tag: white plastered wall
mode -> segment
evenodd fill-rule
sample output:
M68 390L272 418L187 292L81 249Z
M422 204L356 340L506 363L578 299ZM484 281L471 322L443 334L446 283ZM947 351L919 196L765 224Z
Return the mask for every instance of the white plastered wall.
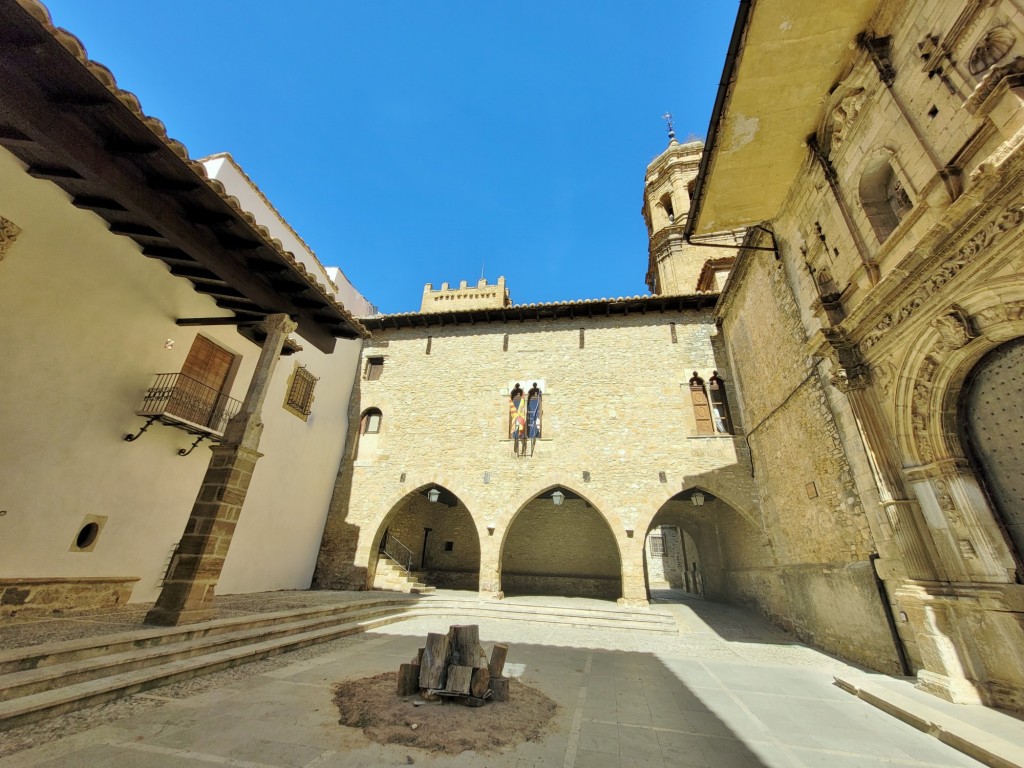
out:
M154 373L178 371L198 329L175 326L175 318L227 314L156 260L144 257L133 240L110 234L104 221L94 213L75 208L57 185L27 176L22 163L0 148L0 212L22 231L0 262L0 436L0 578L140 577L132 601L155 600L169 555L182 533L211 454L202 446L185 458L176 454L193 439L177 429L156 425L134 443L124 442L123 434L137 430L145 420L133 414ZM218 591L222 593L308 587L347 427L347 407L360 343L339 341L335 354L326 356L309 346L295 357L282 359L265 406L262 452ZM259 350L230 326L198 328L199 332L241 357L230 395L242 400ZM319 378L312 415L305 422L283 408L285 387L297 359ZM72 544L87 514L107 517L95 547L89 552L72 551Z

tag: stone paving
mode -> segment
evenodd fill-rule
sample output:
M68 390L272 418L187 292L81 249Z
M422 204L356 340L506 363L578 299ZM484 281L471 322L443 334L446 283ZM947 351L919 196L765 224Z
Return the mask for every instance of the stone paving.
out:
M427 631L444 631L458 616L408 619L373 631L151 692L0 735L0 768L102 766L174 767L198 765L289 768L419 765L437 766L626 768L632 766L867 768L878 766L978 766L973 760L833 686L833 674L851 670L849 665L798 643L757 616L742 609L691 599L653 606L674 613L681 631L675 636L494 619L477 619L484 642L510 642L510 667L560 704L555 723L545 739L498 754L449 756L369 743L358 730L340 726L330 697L333 682L393 669L412 656Z

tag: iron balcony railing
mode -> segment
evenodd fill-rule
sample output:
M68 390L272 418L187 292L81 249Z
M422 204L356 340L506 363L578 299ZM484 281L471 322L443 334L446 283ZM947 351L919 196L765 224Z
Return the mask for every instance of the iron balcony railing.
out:
M201 431L222 435L230 419L238 413L242 402L181 373L162 373L155 375L155 379L144 395L142 402L136 413L141 416L166 417L185 422Z
M381 548L381 552L391 559L408 573L412 571L413 554L411 550L391 534L386 531Z

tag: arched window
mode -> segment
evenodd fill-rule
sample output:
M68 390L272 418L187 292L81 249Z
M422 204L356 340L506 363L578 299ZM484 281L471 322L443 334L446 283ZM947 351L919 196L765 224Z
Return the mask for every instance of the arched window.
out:
M360 430L360 435L375 434L379 434L382 421L382 412L378 409L372 408L365 411L361 419Z
M912 209L913 204L888 159L883 156L867 167L862 175L859 190L862 205L879 243L883 243L896 228L902 219Z
M732 434L732 426L724 382L715 370L708 382L708 392L715 431L721 434Z
M660 200L660 203L666 214L669 222L671 224L675 223L675 213L670 192L663 195Z
M710 406L703 379L701 379L695 370L689 384L697 431L697 435L712 435L715 431Z

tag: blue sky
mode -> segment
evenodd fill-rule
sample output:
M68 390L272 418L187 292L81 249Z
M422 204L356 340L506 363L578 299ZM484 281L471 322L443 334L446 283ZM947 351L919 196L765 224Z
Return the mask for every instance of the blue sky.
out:
M476 0L339 0L327 2L76 0L49 0L54 22L80 37L92 58L106 65L195 157L230 151L326 265L340 265L352 282L385 313L418 310L423 284L505 276L516 303L643 294L648 242L640 211L645 167L667 144L662 113L673 112L679 139L705 135L737 3L652 0L612 0L517 3Z

